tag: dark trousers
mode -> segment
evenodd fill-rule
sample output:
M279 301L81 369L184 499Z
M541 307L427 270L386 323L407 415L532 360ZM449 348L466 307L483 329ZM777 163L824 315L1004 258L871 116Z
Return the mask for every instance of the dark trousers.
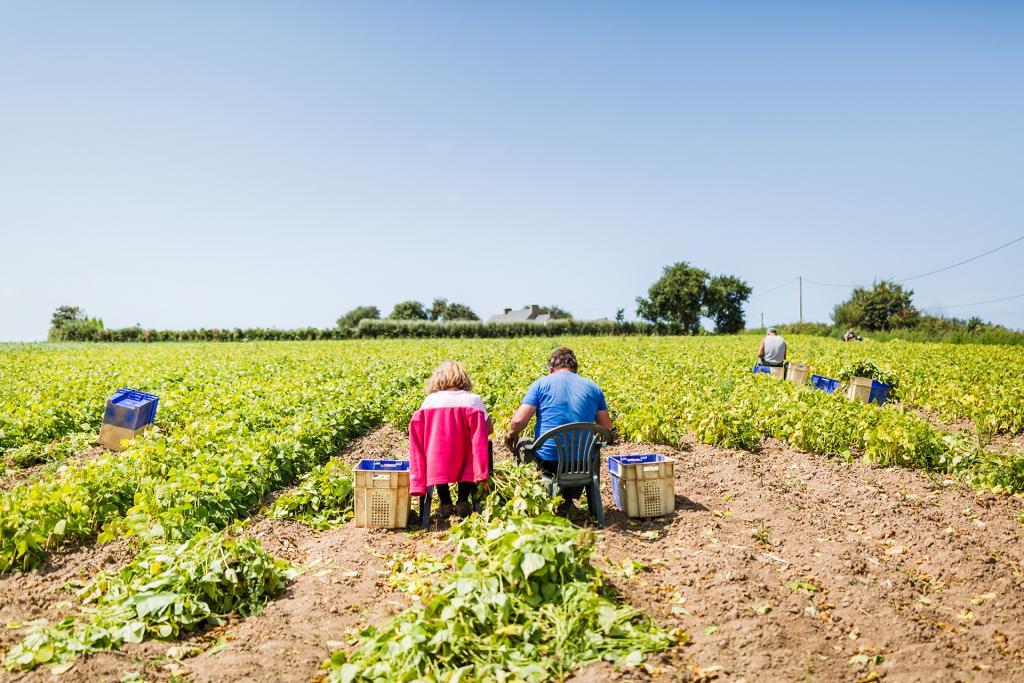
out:
M574 486L570 487L565 487L561 489L561 495L565 501L574 501L580 498L584 491L584 487L580 486ZM537 458L536 463L541 470L553 476L557 475L557 461L553 460L546 460Z
M472 482L461 482L457 484L458 489L457 498L458 502L467 502L477 489L477 484ZM435 485L441 504L452 505L452 499L449 484Z

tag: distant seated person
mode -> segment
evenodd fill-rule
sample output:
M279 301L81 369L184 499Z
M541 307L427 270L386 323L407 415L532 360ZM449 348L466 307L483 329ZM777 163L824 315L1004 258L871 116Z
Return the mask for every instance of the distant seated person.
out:
M493 430L492 422L479 395L471 392L472 383L464 367L456 361L446 359L435 370L426 387L427 396L411 420L409 431L410 493L414 496L424 496L428 486L435 486L440 500L439 517L449 518L454 513L461 517L470 515L473 509L470 499L477 489L477 484L489 480L488 436ZM453 507L449 483L458 483L457 502Z
M787 346L783 337L779 336L775 327L768 328L766 336L762 338L758 350L758 364L773 367L783 367L787 356Z
M862 341L862 337L858 336L855 331L855 330L851 328L844 334L843 339L844 342L858 341Z
M551 355L548 364L549 374L533 383L527 391L521 405L514 414L505 441L509 448L514 451L520 434L532 417L536 415L534 439L552 429L573 422L595 422L609 431L612 425L604 394L595 382L577 375L578 363L572 350L564 347L556 349ZM548 441L536 452L538 468L552 475L557 473L557 449L554 441ZM560 512L565 515L583 492L583 487L568 487L562 490L563 502Z

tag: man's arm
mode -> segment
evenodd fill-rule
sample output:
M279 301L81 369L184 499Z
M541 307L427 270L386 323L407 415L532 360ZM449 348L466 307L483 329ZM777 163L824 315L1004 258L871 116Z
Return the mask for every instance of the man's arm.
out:
M612 427L612 421L610 417L609 411L605 410L599 410L597 413L596 420L599 425L611 431Z
M536 412L536 406L526 404L522 404L516 411L512 418L505 441L510 450L514 449L519 433L524 429Z
M765 351L765 346L764 339L762 337L757 353L757 357L761 359L764 355Z

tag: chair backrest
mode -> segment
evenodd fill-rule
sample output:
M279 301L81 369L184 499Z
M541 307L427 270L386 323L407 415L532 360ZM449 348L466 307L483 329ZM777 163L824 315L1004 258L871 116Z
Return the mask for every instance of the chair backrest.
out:
M592 476L594 464L599 456L600 449L611 440L611 432L595 423L578 422L566 424L552 429L544 433L532 444L531 449L535 454L543 444L549 441L554 444L558 457L557 478L562 481L586 481Z

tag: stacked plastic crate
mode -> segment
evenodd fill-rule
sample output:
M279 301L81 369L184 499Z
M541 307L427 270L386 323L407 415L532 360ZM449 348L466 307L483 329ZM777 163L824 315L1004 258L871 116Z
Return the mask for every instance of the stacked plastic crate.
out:
M103 421L99 437L99 443L110 450L117 451L124 450L129 442L152 425L155 420L159 400L158 396L126 388L122 388L107 400Z

